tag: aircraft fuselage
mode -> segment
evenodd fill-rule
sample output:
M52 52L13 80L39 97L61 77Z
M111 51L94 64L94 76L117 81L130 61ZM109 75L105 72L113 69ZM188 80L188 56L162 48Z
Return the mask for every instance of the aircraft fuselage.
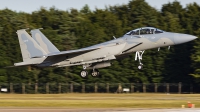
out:
M87 47L88 48L98 47L99 49L89 52L83 54L67 55L62 56L58 59L55 59L53 63L52 61L48 64L44 66L56 66L61 67L66 66L81 65L94 63L108 61L116 59L117 56L129 54L133 52L150 49L168 46L170 46L186 42L192 40L197 37L190 35L177 33L165 32L163 33L155 34L135 35L124 35L124 36L110 41ZM69 58L72 57L74 58Z

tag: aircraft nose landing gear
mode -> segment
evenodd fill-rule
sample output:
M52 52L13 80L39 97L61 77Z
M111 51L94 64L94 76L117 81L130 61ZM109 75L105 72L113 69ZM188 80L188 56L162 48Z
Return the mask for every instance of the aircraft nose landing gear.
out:
M137 51L135 55L135 60L139 59L137 60L139 60L139 64L138 69L142 69L143 68L143 64L141 63L143 52L144 54L145 50L141 51Z
M138 69L142 69L143 68L143 64L142 63L138 65Z

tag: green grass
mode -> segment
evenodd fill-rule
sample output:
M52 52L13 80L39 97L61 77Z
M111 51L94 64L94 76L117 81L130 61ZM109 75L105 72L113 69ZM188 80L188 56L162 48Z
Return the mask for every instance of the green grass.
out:
M87 93L89 94L0 94L0 107L54 107L75 108L180 108L182 104L187 106L187 102L189 101L195 104L197 108L200 104L200 95L198 94L137 94L91 94Z

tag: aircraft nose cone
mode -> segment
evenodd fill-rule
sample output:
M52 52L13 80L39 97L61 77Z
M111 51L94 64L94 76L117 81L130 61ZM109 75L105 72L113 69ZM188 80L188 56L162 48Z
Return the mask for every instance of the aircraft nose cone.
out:
M175 36L174 39L175 44L179 44L188 42L193 40L197 38L196 36L185 34L179 34Z

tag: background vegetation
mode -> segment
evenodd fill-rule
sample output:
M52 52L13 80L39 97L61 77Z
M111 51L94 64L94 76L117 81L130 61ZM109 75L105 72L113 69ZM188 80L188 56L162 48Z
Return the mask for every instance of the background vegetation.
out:
M171 49L163 48L158 52L157 49L147 50L144 54L143 58L144 70L137 70L138 63L134 59L134 54L129 57L119 61L114 61L112 66L104 69L100 69L102 77L98 78L93 78L90 76L86 79L82 79L79 74L81 67L52 68L38 69L32 68L32 71L28 71L26 67L13 68L5 69L4 67L13 65L13 63L20 62L22 61L21 53L18 40L16 33L17 29L31 28L29 29L40 28L44 28L42 31L61 51L66 50L70 50L85 47L113 39L113 35L117 37L121 37L127 32L138 27L151 26L167 31L191 34L200 37L200 5L195 3L188 4L185 8L177 1L162 5L162 10L158 10L151 6L144 0L132 0L128 3L123 5L111 6L107 7L104 9L96 9L92 11L86 4L81 10L73 9L66 11L60 10L55 7L48 9L42 8L39 10L32 12L31 14L22 12L16 12L9 9L0 10L0 83L46 83L58 83L75 82L79 83L83 82L87 83L104 82L116 83L120 82L127 83L136 83L134 82L143 83L162 83L166 82L171 83L176 83L180 82L185 83L200 83L200 39L184 44L171 47Z

